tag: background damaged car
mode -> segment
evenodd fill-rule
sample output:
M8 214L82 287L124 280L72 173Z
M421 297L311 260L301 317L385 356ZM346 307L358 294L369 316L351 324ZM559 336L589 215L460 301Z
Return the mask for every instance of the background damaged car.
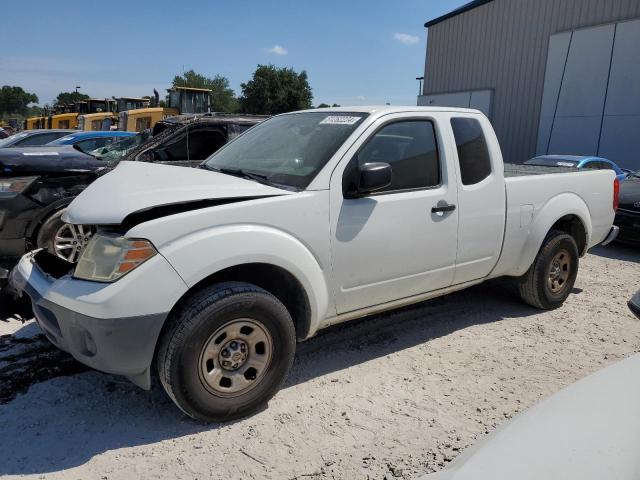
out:
M61 220L62 212L80 192L98 177L111 170L122 161L141 161L195 167L223 145L266 118L262 116L222 114L206 114L202 115L185 115L166 119L155 125L153 131L147 131L108 146L85 153L71 146L40 147L36 149L0 148L0 268L0 278L6 278L8 271L22 254L34 248L44 248L68 261L76 261L82 249L92 235L91 229L68 225Z

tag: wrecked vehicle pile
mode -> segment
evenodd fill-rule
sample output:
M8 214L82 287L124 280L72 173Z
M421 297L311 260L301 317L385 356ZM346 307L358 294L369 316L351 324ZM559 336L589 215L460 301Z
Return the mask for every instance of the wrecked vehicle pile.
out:
M110 171L123 161L140 161L194 167L227 142L265 118L261 116L218 114L186 115L164 120L155 125L153 132L147 131L87 154L71 146L59 146L32 148L12 148L0 149L0 268L0 278L6 278L8 272L22 254L34 248L44 248L68 261L75 261L93 233L93 228L65 224L61 219L63 211L79 193L100 176Z

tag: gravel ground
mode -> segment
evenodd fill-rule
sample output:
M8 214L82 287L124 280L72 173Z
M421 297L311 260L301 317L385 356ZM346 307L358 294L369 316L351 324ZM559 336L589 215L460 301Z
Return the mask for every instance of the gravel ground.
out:
M625 303L640 286L640 251L617 246L597 249L582 260L575 290L561 309L544 313L521 304L502 282L493 282L413 307L335 327L300 345L293 371L284 389L258 415L229 424L205 425L186 419L158 388L146 393L118 377L88 371L44 342L32 322L0 321L0 435L0 476L19 475L66 479L194 478L351 479L416 478L420 473L438 470L467 446L516 414L578 379L613 362L640 351L640 323L629 312Z

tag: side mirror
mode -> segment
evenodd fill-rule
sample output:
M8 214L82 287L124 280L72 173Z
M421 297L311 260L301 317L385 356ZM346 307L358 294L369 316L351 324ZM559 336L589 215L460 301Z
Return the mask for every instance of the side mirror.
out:
M392 178L392 168L388 163L378 162L364 163L359 170L359 180L357 188L358 193L364 194L379 190L390 185Z

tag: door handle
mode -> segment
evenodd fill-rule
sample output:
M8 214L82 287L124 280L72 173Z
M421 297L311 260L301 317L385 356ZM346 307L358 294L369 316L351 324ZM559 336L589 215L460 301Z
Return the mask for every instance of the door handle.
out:
M439 202L436 206L432 207L431 212L437 214L441 216L446 212L451 212L455 210L456 209L456 205L452 204L448 204L445 202Z

